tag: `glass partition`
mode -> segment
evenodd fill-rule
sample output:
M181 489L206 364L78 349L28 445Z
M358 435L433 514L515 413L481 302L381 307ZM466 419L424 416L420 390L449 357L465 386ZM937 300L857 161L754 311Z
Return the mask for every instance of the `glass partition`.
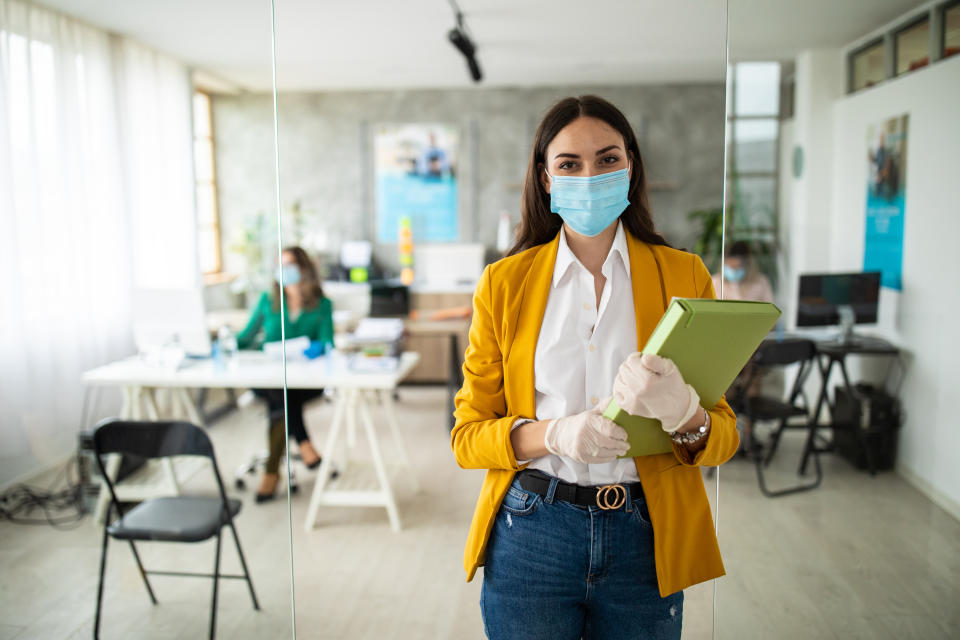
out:
M3 540L0 636L9 637L213 637L284 637L292 634L287 483L281 481L265 504L256 500L271 424L283 421L281 359L251 348L266 340L250 318L262 290L269 290L277 260L273 116L270 108L246 115L239 129L232 103L252 88L270 91L271 15L267 0L244 0L227 6L156 2L110 3L1 1L0 11L0 259L4 274L0 288L0 536ZM258 162L237 173L230 159L253 149ZM273 417L263 396L275 395ZM216 459L223 494L208 456ZM115 482L115 504L104 476Z
M737 414L742 449L722 471L720 544L728 574L719 584L717 637L951 637L954 620L929 606L941 596L955 596L960 585L954 574L960 531L955 451L935 443L952 442L947 394L954 382L947 353L953 342L941 329L952 304L934 283L958 264L946 232L956 224L942 213L958 196L954 181L936 167L947 159L960 133L956 119L943 105L942 88L960 80L958 61L931 55L938 45L927 35L943 12L944 3L930 3L899 15L865 7L828 8L817 15L816 23L838 25L831 39L810 21L805 3L782 3L776 11L760 11L755 2L730 1L730 73L734 82L757 66L780 70L749 89L748 102L779 94L781 106L745 118L739 100L728 106L728 126L735 130L728 148L728 206L722 288L725 299L773 300L783 313L727 395ZM735 132L761 115L768 119L766 134L746 140Z
M485 444L464 442L482 431L468 416L480 366L492 365L491 393L508 386L504 407L483 409L503 428L509 416L543 420L558 416L516 372L547 371L533 361L555 258L560 218L547 211L547 231L526 242L522 214L528 196L548 210L551 175L580 177L623 169L643 178L654 226L672 248L699 253L705 261L723 222L725 63L724 4L617 5L612 15L591 6L431 2L334 7L281 1L276 3L280 194L285 270L287 410L294 472L307 479L292 502L297 631L304 635L423 637L499 637L486 596L486 627L480 600L492 556L467 540L478 496L494 483L510 482L512 463L482 461ZM565 97L593 94L620 109L636 137L637 155L624 154L625 136L613 133L621 156L589 155L555 167L535 145L538 128L551 107ZM574 370L583 387L567 409L574 415L609 396L619 363L646 340L671 293L661 291L649 248L639 241L629 251L636 308L617 300L626 313L642 315L642 332L627 321L630 345L596 384L579 363ZM683 608L655 593L662 615L688 638L710 638L713 616L713 583L664 584L667 595L686 588ZM492 287L504 287L516 243L548 256L537 281L493 303L518 306L491 311L473 299L487 267ZM685 474L709 548L716 474L692 468ZM490 343L490 323L530 334L505 362L484 350L510 347ZM709 273L684 261L682 284L666 278L672 292L695 297L708 290ZM267 87L235 98L236 126L271 107ZM492 513L481 504L474 526L516 527L523 515L495 515L507 485L498 485ZM600 289L587 295L585 330L604 322ZM677 464L672 452L641 462L652 492L659 467ZM637 542L651 552L652 530L639 506ZM657 591L652 555L646 555L645 576L630 584ZM245 174L262 159L253 148L231 170ZM654 506L653 527L666 536L670 515ZM666 261L686 260L685 254L658 247ZM638 207L642 200L638 178L629 194ZM563 603L563 614L580 615L577 603ZM582 474L579 485L603 484ZM772 147L769 132L755 134ZM464 555L471 582L464 582Z

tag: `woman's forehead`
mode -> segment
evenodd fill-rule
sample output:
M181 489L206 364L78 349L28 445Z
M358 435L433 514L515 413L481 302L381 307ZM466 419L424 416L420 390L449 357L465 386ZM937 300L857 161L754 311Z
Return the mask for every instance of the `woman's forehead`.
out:
M600 149L612 145L616 145L622 148L624 144L623 136L614 128L604 121L593 117L581 116L571 122L561 129L548 145L547 150L548 155L565 152L571 149L590 150Z

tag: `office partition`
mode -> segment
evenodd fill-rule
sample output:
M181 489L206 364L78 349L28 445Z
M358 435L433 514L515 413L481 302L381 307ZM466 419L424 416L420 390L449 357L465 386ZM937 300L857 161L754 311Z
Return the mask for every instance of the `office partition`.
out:
M724 297L771 298L783 311L781 322L728 395L740 414L741 452L720 470L720 541L728 576L719 582L717 637L950 637L956 616L930 608L932 584L948 599L960 588L952 570L957 550L958 489L950 428L949 392L956 384L947 353L954 341L941 330L956 301L935 283L959 266L948 236L957 223L946 212L956 201L959 191L939 163L950 162L960 129L945 105L960 73L956 60L942 56L944 19L950 3L914 2L811 9L806 3L781 3L775 8L744 0L729 2L730 101L727 106L727 216L721 284Z
M261 350L263 322L249 319L262 293L270 291L276 258L264 229L278 228L273 113L266 109L250 115L242 132L231 132L227 101L251 91L272 95L272 10L268 0L225 3L141 2L137 3L29 2L6 0L0 5L0 197L4 233L0 248L3 331L0 340L0 485L2 489L5 587L1 605L4 635L55 638L93 635L98 567L103 568L101 637L131 637L287 637L293 633L287 473L261 484L271 428L283 439L283 364ZM93 432L101 419L134 420L149 435L153 421L186 421L202 427L212 444L260 610L234 580L222 580L213 597L216 619L210 628L211 581L175 575L149 575L149 589L141 585L140 561L147 571L207 574L214 570L214 541L175 546L161 541L107 544L103 526L117 521L101 471L114 476L117 498L135 521L141 505L175 496L220 495L208 462L191 456L153 461L130 455L107 455L101 468L93 455ZM237 181L226 158L251 147L262 150L262 162ZM241 574L232 536L224 535L220 574ZM172 511L167 527L198 514ZM183 539L167 531L154 539ZM129 533L134 521L113 530ZM272 416L265 396L275 396ZM256 500L259 491L273 500Z
M706 287L724 224L724 106L727 101L725 3L615 3L610 6L431 1L334 6L277 0L274 7L276 38L276 98L280 225L275 251L301 247L312 264L298 263L298 274L285 281L285 294L307 274L333 303L334 346L304 356L302 346L286 349L287 392L322 381L325 397L302 410L308 433L324 461L292 500L293 562L297 633L304 636L484 637L480 602L484 568L465 583L463 553L484 471L459 469L451 444L451 412L466 371L475 294L485 268L512 252L521 226L531 153L539 122L553 105L567 96L597 95L615 105L627 118L641 156L630 170L642 173L646 193L631 192L651 213L655 229L672 249L697 254L696 284ZM246 135L251 120L275 107L266 91L226 96L221 103L224 135ZM686 590L683 638L709 638L713 631L714 583L708 580ZM225 158L238 193L256 186L254 168L266 165L267 148L250 145ZM371 291L408 286L409 309L369 323ZM716 497L715 476L704 476L703 509ZM389 326L398 316L407 332L399 342ZM236 220L240 212L233 206L220 219ZM634 289L646 296L652 282Z

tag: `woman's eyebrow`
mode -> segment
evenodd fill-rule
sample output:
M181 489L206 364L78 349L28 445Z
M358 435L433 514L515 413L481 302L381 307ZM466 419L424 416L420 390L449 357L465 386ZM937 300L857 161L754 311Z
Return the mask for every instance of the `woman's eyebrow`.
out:
M559 154L555 154L554 158L566 157L571 158L578 159L581 157L577 154L569 153L557 153Z
M611 145L597 151L595 155L600 155L614 149L620 149L619 145Z

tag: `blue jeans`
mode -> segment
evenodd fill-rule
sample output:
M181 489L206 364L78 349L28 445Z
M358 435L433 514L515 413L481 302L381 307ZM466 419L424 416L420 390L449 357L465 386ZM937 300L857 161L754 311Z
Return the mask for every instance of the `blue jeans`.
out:
M525 640L600 639L627 639L678 640L681 636L683 591L660 598L653 555L653 530L643 496L629 496L624 507L613 512L594 507L583 507L552 499L556 482L555 478L545 498L522 489L517 479L511 485L498 512L487 547L481 598L481 609L486 635L492 640L521 637Z

